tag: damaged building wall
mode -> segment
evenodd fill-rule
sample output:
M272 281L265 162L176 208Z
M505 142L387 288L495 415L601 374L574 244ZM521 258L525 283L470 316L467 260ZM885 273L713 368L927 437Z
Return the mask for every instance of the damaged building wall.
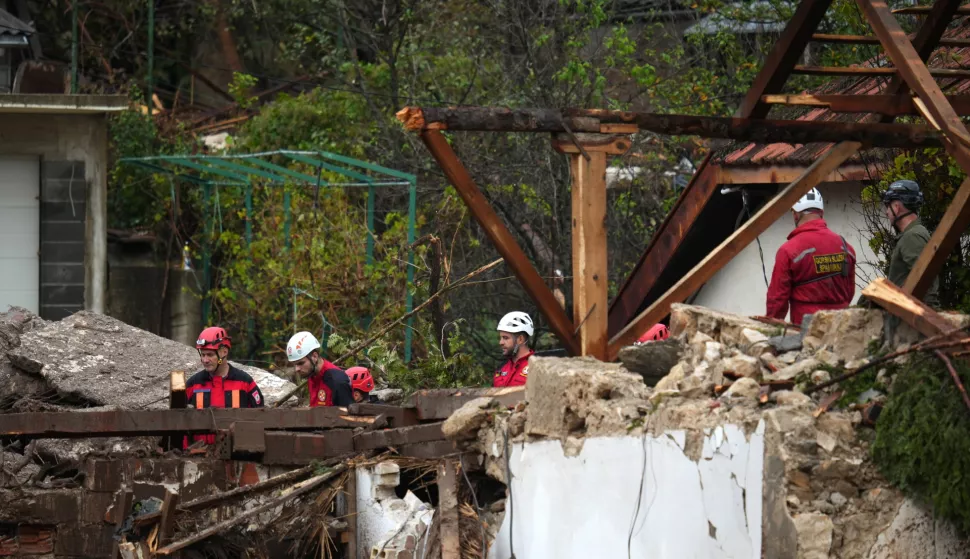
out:
M644 385L642 375L630 373L620 366L586 359L533 358L525 402L509 413L486 400L472 401L446 421L443 432L481 455L486 474L509 485L502 528L489 553L495 559L557 557L624 556L824 559L958 559L970 556L970 546L951 524L891 485L871 460L872 427L862 419L872 392L840 402L837 386L808 395L800 391L811 382L824 382L843 366L859 367L873 358L868 352L884 343L894 349L900 338L912 340L912 332L898 331L890 341L883 340L882 311L854 309L818 313L806 334L773 339L751 328L752 320L698 307L678 305L673 308L672 333L681 347L680 360L653 389ZM878 383L892 383L891 374L880 373Z
M107 121L104 113L124 109L126 102L123 96L91 96L105 102L99 114L51 114L65 96L43 96L42 100L31 100L26 107L20 106L15 114L6 112L4 102L0 100L0 157L7 155L37 157L41 181L37 191L41 197L40 266L41 299L36 310L45 318L57 320L82 308L102 312L106 310L107 282ZM49 105L34 107L29 103L49 101Z
M647 434L641 437L598 437L586 439L578 456L566 456L558 440L514 444L509 462L512 478L504 521L489 556L494 559L511 557L513 544L516 557L623 557L630 553L635 557L761 558L761 504L763 460L763 424L750 436L734 424L715 428L704 438L700 457L688 456L686 431L671 431L655 436Z

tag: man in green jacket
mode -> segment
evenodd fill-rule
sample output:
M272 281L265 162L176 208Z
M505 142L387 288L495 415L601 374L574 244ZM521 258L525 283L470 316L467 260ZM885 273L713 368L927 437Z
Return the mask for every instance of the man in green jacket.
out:
M898 234L898 238L892 253L888 271L888 279L901 288L930 238L930 234L919 218L918 211L924 200L918 184L911 180L899 180L892 183L882 197L887 217ZM929 306L938 306L939 279L935 277L923 300Z

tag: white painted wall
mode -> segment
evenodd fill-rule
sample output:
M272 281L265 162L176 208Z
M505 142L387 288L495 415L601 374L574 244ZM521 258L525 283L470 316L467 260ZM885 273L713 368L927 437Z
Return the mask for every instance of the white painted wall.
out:
M753 242L706 283L693 303L721 311L748 316L765 315L767 290L757 243ZM872 280L883 275L876 266L877 258L869 246L869 237L865 230L860 199L863 184L855 181L854 182L824 183L819 186L825 205L824 217L830 229L843 236L854 249L858 259L856 273L856 293L853 302L857 300L863 288ZM776 253L794 227L790 213L786 213L782 218L774 223L760 238L764 254L764 264L770 281Z
M675 431L656 436L605 437L586 439L580 455L566 458L559 441L544 441L513 445L510 465L512 474L511 499L507 501L505 519L489 555L490 559L509 559L513 550L517 559L648 557L652 559L757 559L761 557L762 525L762 491L764 456L764 423L749 437L733 424L707 431L701 459L695 463L684 452L686 432Z
M40 158L29 156L0 156L0 312L6 311L9 305L21 306L35 313L39 313L39 295L40 205Z

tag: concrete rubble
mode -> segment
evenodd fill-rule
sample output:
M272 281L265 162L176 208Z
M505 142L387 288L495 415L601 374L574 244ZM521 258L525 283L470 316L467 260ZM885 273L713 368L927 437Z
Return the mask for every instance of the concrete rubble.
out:
M356 472L357 488L357 540L360 556L366 556L372 559L407 559L425 556L427 545L426 535L431 525L435 511L410 491L406 492L404 498L398 498L396 491L401 484L400 465L391 461L384 461L371 466L358 468Z
M856 405L820 412L818 403L836 388L805 395L803 387L827 379L839 366L864 364L875 348L917 338L906 326L898 326L891 341L884 340L883 311L859 309L818 312L802 335L775 326L698 307L675 305L671 319L671 335L683 349L678 360L652 388L623 366L584 359L532 358L525 402L509 412L492 412L488 402L472 401L454 415L445 434L479 456L486 474L507 485L512 478L508 508L516 509L513 521L506 515L489 557L588 556L671 556L864 559L970 557L970 548L952 526L886 482L868 454L872 435ZM558 511L548 522L539 517Z

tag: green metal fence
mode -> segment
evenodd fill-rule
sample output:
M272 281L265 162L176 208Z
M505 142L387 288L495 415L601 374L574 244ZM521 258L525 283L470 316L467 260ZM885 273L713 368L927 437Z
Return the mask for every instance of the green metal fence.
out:
M367 226L366 261L368 265L373 264L375 231L375 201L377 188L406 186L408 190L408 244L406 312L413 310L414 250L416 219L416 176L354 158L322 151L278 150L251 154L158 156L123 158L122 162L139 166L155 172L171 175L202 186L204 205L207 213L215 187L224 185L244 188L246 213L245 236L247 245L252 242L253 180L269 185L302 184L321 188L366 187L368 191L367 200ZM289 247L292 222L290 193L284 190L284 236ZM211 290L211 252L207 241L203 250L203 278L205 291ZM405 335L405 361L409 362L411 358L413 335L413 317L408 319ZM325 170L350 180L347 182L327 182L322 179ZM288 167L293 162L316 168L316 176ZM203 301L203 322L207 322L211 302L207 295ZM322 343L326 343L328 321L324 318L324 329ZM207 214L206 227L213 228L213 221ZM207 232L207 238L211 238L213 232L210 228Z

